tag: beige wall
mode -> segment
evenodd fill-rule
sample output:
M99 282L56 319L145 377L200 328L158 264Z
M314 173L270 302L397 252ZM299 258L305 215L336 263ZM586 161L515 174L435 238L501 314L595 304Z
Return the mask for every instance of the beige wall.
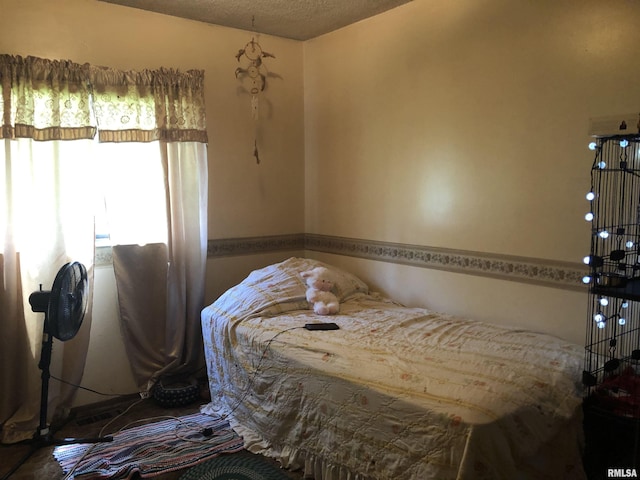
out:
M307 205L306 232L579 262L589 245L589 229L583 218L592 160L587 134L589 117L640 111L640 63L633 60L640 51L640 8L635 1L572 0L527 2L506 0L461 0L449 2L419 0L304 44Z
M640 63L634 60L640 51L640 8L636 2L588 0L536 1L488 0L433 1L416 0L394 10L304 43L305 100L306 232L580 263L589 248L590 229L584 218L592 155L587 148L589 118L640 111ZM515 323L549 331L581 343L585 335L586 294L462 275L324 255L343 265L349 265L376 287L408 303L504 323Z

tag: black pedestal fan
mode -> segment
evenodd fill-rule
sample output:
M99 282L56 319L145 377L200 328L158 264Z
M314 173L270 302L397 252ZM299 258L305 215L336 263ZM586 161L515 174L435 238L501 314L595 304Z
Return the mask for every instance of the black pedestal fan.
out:
M55 278L51 291L43 291L41 286L39 290L32 293L28 299L33 312L44 313L43 337L42 342L41 357L38 366L42 371L41 377L42 382L39 426L31 442L32 448L8 474L3 477L4 480L16 471L37 449L45 446L81 443L95 443L112 441L113 437L109 436L96 438L76 438L54 439L47 422L48 391L53 338L63 341L71 340L78 331L82 323L87 308L88 282L86 267L78 262L69 262L60 269Z

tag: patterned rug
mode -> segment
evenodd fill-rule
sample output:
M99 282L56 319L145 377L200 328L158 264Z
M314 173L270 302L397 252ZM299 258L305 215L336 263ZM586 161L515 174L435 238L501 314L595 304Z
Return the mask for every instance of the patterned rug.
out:
M226 455L220 456L202 463L197 466L192 468L178 479L180 480L288 480L290 479L277 468L260 457L247 455Z
M220 454L237 452L243 450L243 439L230 428L228 421L204 414L198 413L191 415L169 419L124 430L113 435L113 442L92 444L79 444L59 446L54 449L54 455L66 474L73 470L74 478L79 480L84 478L99 479L131 478L135 474L141 478L152 477L164 473L197 465Z

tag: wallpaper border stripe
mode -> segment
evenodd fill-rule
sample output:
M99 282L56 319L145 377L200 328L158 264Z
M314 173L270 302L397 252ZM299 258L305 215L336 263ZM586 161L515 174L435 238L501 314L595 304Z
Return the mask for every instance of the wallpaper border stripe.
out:
M253 237L231 238L224 239L208 240L207 253L207 258L257 254L277 251L296 250L305 250L305 234L290 234L284 235Z
M458 250L426 246L376 241L314 234L293 234L287 235L218 239L208 241L208 258L255 254L291 250L307 250L419 267L541 285L557 288L581 291L586 290L581 280L587 272L587 268L579 263L479 252Z

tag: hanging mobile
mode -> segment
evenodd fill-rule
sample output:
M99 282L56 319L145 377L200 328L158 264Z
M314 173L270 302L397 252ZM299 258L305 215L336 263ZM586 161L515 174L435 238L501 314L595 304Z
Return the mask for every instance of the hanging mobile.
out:
M259 43L253 38L246 44L244 48L240 49L236 55L236 58L239 62L243 56L249 60L249 64L246 68L238 67L235 71L236 79L245 76L249 78L249 91L252 96L251 106L253 119L257 119L258 111L258 95L266 88L266 76L261 72L260 68L262 65L262 59L266 57L276 58L273 54L263 51Z
M237 52L236 58L239 63L243 58L248 60L248 64L245 68L241 67L236 68L235 72L235 76L242 81L248 79L248 90L251 95L251 102L250 106L252 119L257 122L259 119L259 95L266 89L266 75L260 70L263 65L263 58L276 58L273 54L264 51L258 42L254 37L244 47ZM260 161L257 144L257 139L254 140L254 156L258 165ZM253 26L255 18L252 18L252 26Z

